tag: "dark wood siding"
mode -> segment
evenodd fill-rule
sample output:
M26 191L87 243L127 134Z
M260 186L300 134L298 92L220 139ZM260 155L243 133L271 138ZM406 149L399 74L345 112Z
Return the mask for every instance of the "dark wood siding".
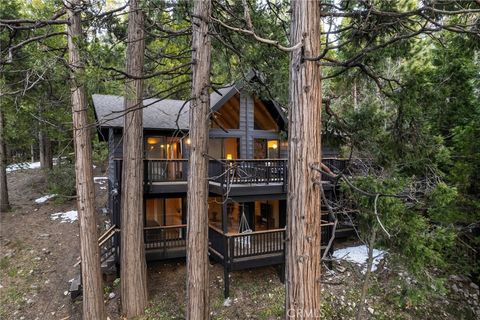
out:
M122 131L119 129L113 129L113 141L111 144L111 148L110 150L112 151L115 158L122 158L123 154L123 138Z

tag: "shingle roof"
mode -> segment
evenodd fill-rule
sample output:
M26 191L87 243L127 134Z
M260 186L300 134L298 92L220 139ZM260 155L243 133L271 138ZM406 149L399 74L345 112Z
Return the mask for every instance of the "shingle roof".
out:
M189 122L189 107L190 103L182 100L173 100L167 99L163 100L155 99L145 99L143 102L143 126L147 129L175 129L188 130ZM94 108L99 127L123 127L124 117L123 119L124 98L120 96L97 94L92 95ZM216 110L226 102L224 101L234 95L237 91L236 87L233 85L218 90L211 94L211 108ZM177 125L177 116L178 118L178 128Z
M158 99L145 99L143 102L144 107L143 112L143 124L144 128L165 129L171 129L176 128L176 122L179 112L178 123L180 129L188 129L188 104L181 111L184 101L180 100L167 100L155 101ZM123 127L124 117L124 98L120 96L96 94L92 97L98 123L100 127Z

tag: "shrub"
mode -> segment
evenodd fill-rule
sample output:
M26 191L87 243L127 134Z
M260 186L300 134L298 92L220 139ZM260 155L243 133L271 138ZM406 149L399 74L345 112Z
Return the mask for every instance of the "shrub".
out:
M65 199L76 195L75 176L75 169L74 164L69 161L65 161L58 165L53 167L49 172L47 178L47 188L50 193L60 195L56 199L61 201Z
M92 159L94 163L101 165L106 162L106 161L108 157L108 145L106 142L100 141L99 142L98 138L93 140L92 145L93 152L92 155Z

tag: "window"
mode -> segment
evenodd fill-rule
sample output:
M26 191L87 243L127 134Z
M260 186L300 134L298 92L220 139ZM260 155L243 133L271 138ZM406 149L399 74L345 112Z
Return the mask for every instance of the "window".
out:
M182 152L181 148L180 139L176 137L156 136L145 137L145 157L148 159L182 159Z
M261 130L278 131L278 125L274 118L269 110L263 102L255 98L254 107L254 130Z
M211 121L211 128L235 129L239 129L240 125L240 101L238 93L228 101L217 111L212 114Z
M265 230L275 228L279 228L279 218L280 220L279 211L279 200L271 200L267 201L256 201L254 206L255 214L255 230Z
M239 158L239 138L210 138L209 145L209 154L216 159L226 159L233 160Z
M146 227L161 226L178 225L182 224L182 198L157 198L153 199L146 199Z
M256 139L254 141L254 159L278 159L279 157L279 140Z
M209 224L219 229L223 228L222 227L222 199L217 197L209 197L208 204ZM238 202L227 203L227 226L228 232L237 233L239 229L239 225L240 221L242 206Z

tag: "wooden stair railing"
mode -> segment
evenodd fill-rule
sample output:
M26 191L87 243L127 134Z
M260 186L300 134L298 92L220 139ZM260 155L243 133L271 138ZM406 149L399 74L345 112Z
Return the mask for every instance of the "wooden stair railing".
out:
M116 233L120 231L115 224L108 229L99 237L98 241L98 245L100 249L100 263L102 267L108 267L108 262L109 258L115 254L115 249L113 244L111 243L105 246L109 240L111 240ZM74 267L80 266L80 272L73 280L70 285L69 291L72 299L76 298L82 294L82 288L81 265L81 258L75 263Z

